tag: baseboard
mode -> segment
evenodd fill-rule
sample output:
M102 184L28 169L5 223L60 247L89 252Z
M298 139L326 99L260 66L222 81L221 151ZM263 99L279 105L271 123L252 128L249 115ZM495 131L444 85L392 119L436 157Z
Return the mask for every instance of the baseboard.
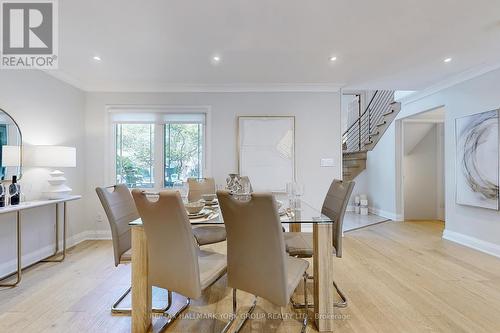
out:
M372 214L376 215L395 221L403 221L403 219L401 216L391 212L384 211L374 207L369 207L369 213ZM356 207L352 205L348 205L346 209L347 212L354 212Z
M110 240L112 239L111 232L110 230L96 230L94 231L89 233L87 240Z
M451 241L474 249L500 258L500 245L481 240L473 237L456 232L445 229L441 238Z
M22 255L21 259L22 267L27 267L53 254L54 250L54 244L51 244L41 248ZM6 262L0 264L0 277L8 275L16 271L17 265L17 258L15 257L10 260ZM91 233L92 232L87 231L82 232L67 238L67 248L74 246L88 239ZM62 239L59 242L59 249L62 249L63 245Z
M375 207L369 207L369 213L376 215L395 221L403 221L403 217L393 212L390 212L379 209Z

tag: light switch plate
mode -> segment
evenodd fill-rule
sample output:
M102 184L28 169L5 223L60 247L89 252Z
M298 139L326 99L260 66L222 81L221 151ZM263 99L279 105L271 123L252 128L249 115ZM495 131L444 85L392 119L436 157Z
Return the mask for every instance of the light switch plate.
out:
M334 165L334 159L332 158L321 158L320 165L320 167L333 167Z

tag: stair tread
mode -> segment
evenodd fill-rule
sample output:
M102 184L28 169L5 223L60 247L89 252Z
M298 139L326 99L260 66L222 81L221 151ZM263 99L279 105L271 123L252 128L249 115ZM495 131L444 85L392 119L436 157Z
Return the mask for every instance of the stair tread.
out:
M350 161L365 160L368 158L364 157L354 158L350 157L344 157L343 160L346 161Z
M366 155L368 151L364 150L360 150L362 151L350 152L348 152L344 151L343 154L346 155L355 155L357 154L362 155Z

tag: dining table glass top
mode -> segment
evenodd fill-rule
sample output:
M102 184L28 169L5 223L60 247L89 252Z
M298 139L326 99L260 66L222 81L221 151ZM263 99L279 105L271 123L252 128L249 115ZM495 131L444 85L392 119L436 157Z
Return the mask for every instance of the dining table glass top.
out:
M279 210L279 214L281 223L298 224L324 224L333 223L334 221L319 210L313 207L302 199L294 199L292 203L288 200L277 200L282 206ZM203 208L204 216L202 217L189 217L190 221L192 225L215 225L224 223L220 209L217 203L213 202L211 205L207 205ZM140 218L129 223L131 226L143 224Z

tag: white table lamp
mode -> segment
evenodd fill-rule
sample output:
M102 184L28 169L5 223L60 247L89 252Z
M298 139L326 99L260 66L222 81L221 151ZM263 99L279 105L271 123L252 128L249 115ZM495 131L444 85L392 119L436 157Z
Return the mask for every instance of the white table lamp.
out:
M76 148L72 147L58 146L30 146L25 155L25 166L42 167L52 167L59 168L76 167ZM66 180L62 171L58 170L55 170L50 173L51 177L48 179L49 185L49 189L43 194L49 199L62 199L68 197L72 190L72 189L65 184Z

